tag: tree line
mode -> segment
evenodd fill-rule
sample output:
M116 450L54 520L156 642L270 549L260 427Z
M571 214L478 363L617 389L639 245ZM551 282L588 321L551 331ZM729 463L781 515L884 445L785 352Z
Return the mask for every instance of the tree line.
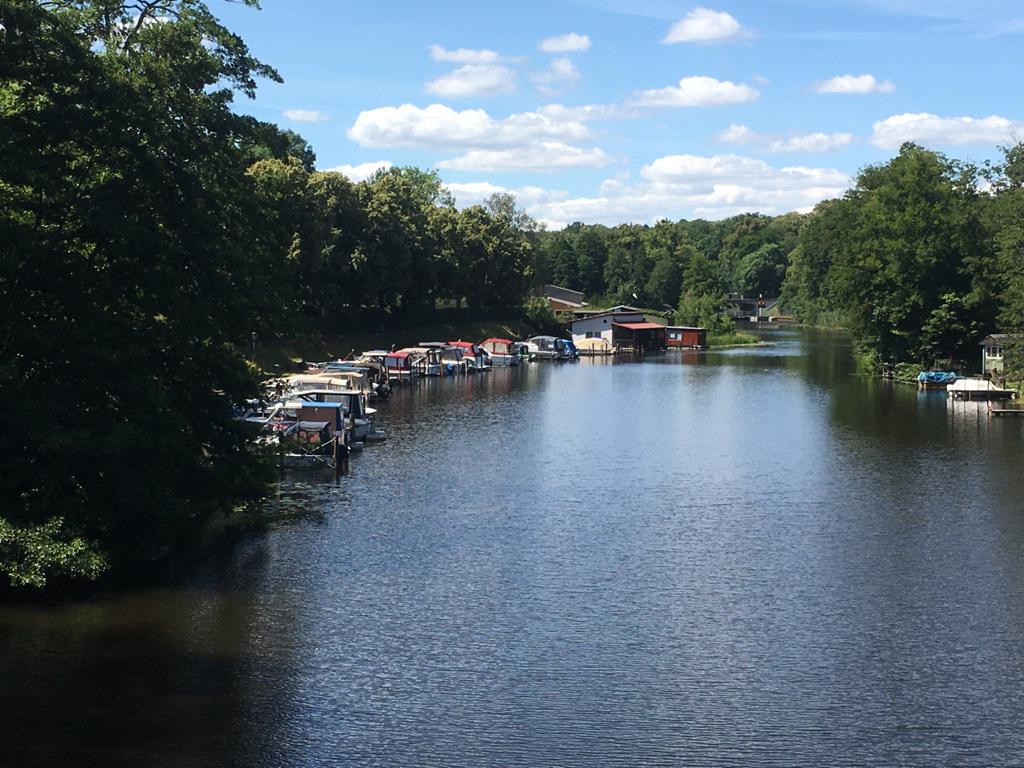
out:
M956 160L908 143L890 161L864 168L843 198L823 202L807 215L793 213L772 217L749 213L720 221L660 221L652 227L632 224L609 227L574 224L558 232L542 232L534 268L537 278L586 292L598 304L634 303L675 312L675 321L721 327L726 294L781 296L781 307L805 323L835 325L848 329L868 366L901 362L945 366L978 358L978 341L993 330L1018 331L1024 327L1024 144L1006 147L1001 162L979 165Z

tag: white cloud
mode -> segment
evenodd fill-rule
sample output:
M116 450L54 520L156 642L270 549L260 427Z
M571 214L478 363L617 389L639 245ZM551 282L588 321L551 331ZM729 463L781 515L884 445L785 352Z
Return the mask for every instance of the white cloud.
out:
M854 142L856 137L850 133L834 133L816 132L800 134L778 134L760 133L741 125L732 125L717 135L718 140L724 143L739 145L752 145L764 152L773 153L816 153L833 151L845 148Z
M446 183L445 185L455 198L457 207L465 207L481 203L492 195L510 193L515 195L518 205L524 208L542 203L565 199L569 196L564 190L550 190L535 186L527 186L515 188L511 188L487 182L469 182L467 183Z
M852 75L838 76L815 84L815 90L819 93L848 94L889 93L895 91L895 85L890 81L880 81L870 74L856 76Z
M538 45L539 50L549 53L579 52L589 50L591 43L589 36L573 33L569 33L564 35L545 38Z
M640 91L631 98L631 103L637 106L663 107L690 107L723 105L750 102L759 98L759 92L750 86L703 76L681 78L677 86Z
M612 104L580 105L570 107L559 104L550 104L539 108L536 113L555 121L564 121L584 122L594 120L612 120L635 117L639 114L633 110L627 110L617 105Z
M374 174L377 170L391 168L393 165L392 161L383 160L354 165L345 164L323 170L327 172L336 172L344 175L354 182L358 182L364 180Z
M506 66L489 64L467 64L426 84L425 89L429 92L447 98L459 98L513 93L516 89L516 73Z
M1024 135L1024 121L1012 120L995 115L982 118L964 117L943 117L926 113L906 113L892 116L874 124L871 142L878 147L889 149L898 148L903 142L914 142L939 146L970 144L985 145L995 145L1014 142Z
M687 43L699 43L703 44L732 42L749 37L750 33L730 14L702 7L698 7L690 12L681 20L672 25L662 41L664 44Z
M445 105L433 104L425 108L405 104L398 107L385 107L361 112L347 135L362 146L377 147L413 146L431 148L455 148L510 147L541 140L577 141L589 138L589 131L582 121L585 117L581 111L554 105L531 112L514 114L502 119L495 119L482 109L455 110Z
M501 57L497 52L486 49L471 49L461 48L454 50L449 50L440 45L435 44L430 46L429 50L431 59L435 61L460 63L461 64L490 64L497 63Z
M435 104L422 108L406 104L399 107L387 107L361 112L348 132L349 138L364 146L373 147L411 146L437 150L459 150L461 155L437 163L437 167L464 170L492 171L517 169L542 171L551 168L582 167L600 167L612 161L600 148L579 147L578 143L588 141L592 136L584 121L611 113L611 109L600 106L567 107L555 104L533 111L496 119L481 109L455 110L445 105Z
M570 59L566 57L559 57L551 61L549 67L544 71L533 76L533 80L541 86L551 86L555 84L573 82L579 80L581 76L578 70Z
M733 124L718 134L717 139L724 143L741 145L742 144L751 144L756 143L760 135L746 126Z
M438 168L468 171L545 171L557 168L603 167L611 162L611 158L602 150L598 148L587 149L573 146L560 142L544 141L520 147L505 149L481 149L471 150L460 156L436 163Z
M557 228L575 221L612 225L625 222L652 223L661 218L698 218L719 219L745 212L757 211L773 215L795 210L807 211L822 200L841 196L849 186L850 178L838 170L797 166L775 167L760 160L733 155L700 156L674 155L656 159L641 170L642 181L630 185L611 178L602 184L600 196L583 197L539 203L528 209L532 216Z
M313 110L295 109L290 109L283 112L284 117L295 122L307 122L311 123L322 122L329 120L329 116L321 112Z

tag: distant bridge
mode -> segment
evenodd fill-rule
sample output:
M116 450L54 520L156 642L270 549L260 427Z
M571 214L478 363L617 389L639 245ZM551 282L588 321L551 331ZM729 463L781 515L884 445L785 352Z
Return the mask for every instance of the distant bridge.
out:
M726 299L730 307L729 314L735 318L746 318L767 316L778 304L778 297L767 297L763 296L749 297L732 294Z

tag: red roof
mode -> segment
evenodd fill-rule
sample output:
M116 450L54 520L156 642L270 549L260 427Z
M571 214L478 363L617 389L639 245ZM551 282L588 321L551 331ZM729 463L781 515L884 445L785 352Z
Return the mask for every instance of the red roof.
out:
M387 357L392 358L401 358L403 359L409 356L410 352L403 350L388 353Z
M460 341L449 341L448 343L449 345L467 349L471 349L475 346L473 342L464 341L458 340Z
M480 343L483 344L492 343L510 345L513 343L511 340L504 338L489 338Z
M666 326L656 323L640 322L638 323L613 323L613 325L631 330L663 330Z

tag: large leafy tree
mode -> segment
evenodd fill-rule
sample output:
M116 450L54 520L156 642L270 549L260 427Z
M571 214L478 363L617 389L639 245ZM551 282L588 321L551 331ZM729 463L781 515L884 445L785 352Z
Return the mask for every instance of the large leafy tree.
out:
M822 204L803 228L800 245L795 252L786 290L786 298L794 298L801 314L812 314L815 307L840 311L859 344L885 361L920 360L961 355L975 339L941 331L945 323L964 330L981 326L985 312L984 290L977 277L985 272L992 248L980 215L976 169L907 143L891 162L863 169L855 186L840 200ZM955 349L948 348L954 339L962 339Z
M986 273L986 285L995 298L998 314L997 321L1001 330L1024 332L1024 142L1003 149L1004 161L988 172L992 188L992 196L986 210L986 216L990 230L994 233L995 259L990 271Z
M18 422L0 434L0 567L14 583L43 584L51 575L94 576L108 562L123 566L155 560L195 530L210 512L228 507L260 491L261 467L247 450L249 431L233 417L235 405L258 391L254 372L240 352L260 319L257 300L262 278L251 265L253 211L244 150L251 124L230 112L232 91L252 92L256 76L274 76L199 3L34 2L15 0L0 5L0 19L6 29L0 61L0 271L0 386L8 402L18 403Z

